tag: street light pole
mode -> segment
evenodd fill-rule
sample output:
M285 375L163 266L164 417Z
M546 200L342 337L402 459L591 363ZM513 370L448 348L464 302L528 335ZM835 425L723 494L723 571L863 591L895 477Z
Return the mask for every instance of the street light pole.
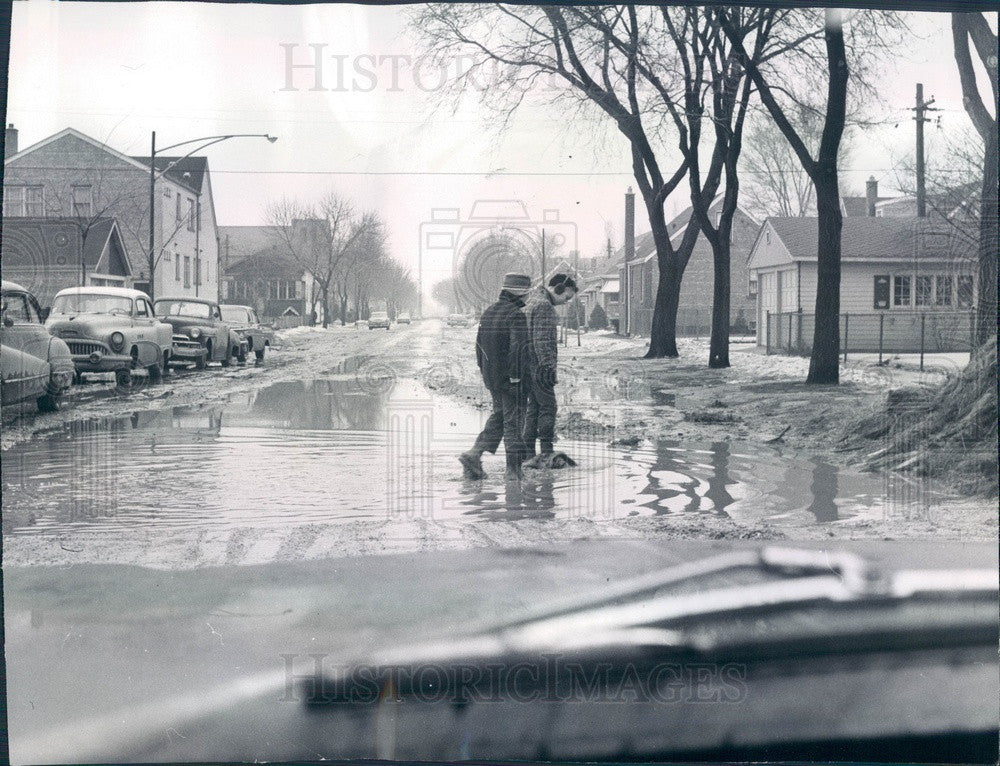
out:
M180 142L161 149L159 151L168 151L175 148L193 143L206 142L183 156L171 162L160 172L156 173L155 159L157 151L156 142L156 133L152 130L151 137L150 168L148 258L150 298L155 298L154 293L155 289L154 278L156 261L154 232L155 220L155 181L164 175L176 164L211 145L233 138L250 137L265 138L271 143L277 142L277 137L266 134L233 134L195 138ZM199 258L199 253L195 253L195 261L197 266ZM196 296L198 291L197 284L199 274L196 274ZM200 199L200 190L197 191Z

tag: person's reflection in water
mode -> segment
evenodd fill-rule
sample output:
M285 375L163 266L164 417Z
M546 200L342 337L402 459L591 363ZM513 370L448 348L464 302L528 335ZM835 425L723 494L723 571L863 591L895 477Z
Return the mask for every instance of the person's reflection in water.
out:
M727 515L724 509L734 502L733 497L728 493L727 485L735 483L731 481L728 475L729 455L729 445L726 441L712 444L712 471L708 479L708 489L704 495L712 501L714 510L720 515Z
M837 468L819 460L814 460L811 488L812 500L808 509L815 517L818 522L826 522L838 520L838 509L835 501L838 490L838 475Z

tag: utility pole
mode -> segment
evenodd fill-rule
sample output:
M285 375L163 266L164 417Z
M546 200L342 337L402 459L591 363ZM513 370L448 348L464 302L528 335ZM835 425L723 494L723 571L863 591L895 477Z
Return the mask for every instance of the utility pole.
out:
M926 216L925 160L924 143L924 123L931 121L925 114L929 111L940 111L929 107L936 101L933 97L928 101L923 101L923 83L916 83L916 90L915 114L916 130L916 192L917 216L922 218Z
M575 313L577 336L577 345L581 347L581 325L586 319L586 312L584 312L584 316L581 320L579 308L580 310L579 292L582 285L578 284L576 292L574 296L573 309ZM574 269L576 273L576 279L582 281L579 272L579 252L577 249L574 253Z
M620 321L623 336L629 337L631 332L631 286L630 263L635 247L634 221L635 217L635 197L631 186L629 186L625 197L625 230L624 253L624 285L620 286L624 288L624 315Z

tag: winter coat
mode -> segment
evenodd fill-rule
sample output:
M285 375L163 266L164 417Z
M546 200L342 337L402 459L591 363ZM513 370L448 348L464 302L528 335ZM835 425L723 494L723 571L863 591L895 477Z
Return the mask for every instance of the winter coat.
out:
M486 387L491 390L503 390L510 385L511 379L519 379L527 372L527 326L526 319L521 309L524 305L523 298L503 290L499 300L483 312L480 320L476 343L476 359Z
M557 364L557 334L558 318L548 290L543 286L539 286L529 293L525 303L525 310L530 340L528 356L530 371L534 372L542 368L555 368Z

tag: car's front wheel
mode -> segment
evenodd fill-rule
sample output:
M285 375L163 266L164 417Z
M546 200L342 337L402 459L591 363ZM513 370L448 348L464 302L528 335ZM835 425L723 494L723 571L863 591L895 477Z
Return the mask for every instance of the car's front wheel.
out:
M37 399L38 412L44 413L57 412L60 408L61 392L57 393L47 393Z
M164 366L163 362L157 362L147 368L148 375L151 383L157 383L161 382L163 378Z
M116 387L120 390L128 390L131 386L132 377L131 375L131 371L127 369L120 369L115 371Z
M259 349L255 350L255 354L257 362L263 361L265 353L266 346Z

